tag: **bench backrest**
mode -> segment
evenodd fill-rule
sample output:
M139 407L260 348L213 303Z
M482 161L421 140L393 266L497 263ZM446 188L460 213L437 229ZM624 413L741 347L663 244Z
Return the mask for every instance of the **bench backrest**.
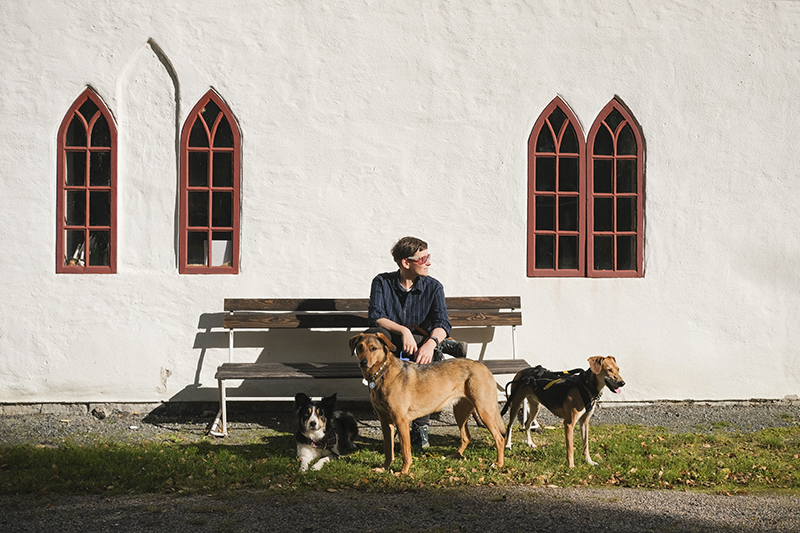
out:
M365 298L339 299L316 298L312 299L225 299L224 308L227 313L224 318L224 327L230 329L246 329L293 328L301 329L316 328L359 328L368 326L367 316L369 300ZM522 324L520 296L510 297L446 297L450 322L453 327L486 326L516 326Z

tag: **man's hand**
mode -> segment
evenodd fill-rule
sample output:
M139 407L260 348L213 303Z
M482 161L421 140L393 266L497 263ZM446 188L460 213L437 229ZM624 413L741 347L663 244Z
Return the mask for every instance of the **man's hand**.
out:
M428 340L419 347L416 359L417 364L429 364L433 359L435 344L432 340Z
M414 355L417 351L417 345L412 333L409 328L404 327L402 330L402 335L403 345L402 350L407 354Z

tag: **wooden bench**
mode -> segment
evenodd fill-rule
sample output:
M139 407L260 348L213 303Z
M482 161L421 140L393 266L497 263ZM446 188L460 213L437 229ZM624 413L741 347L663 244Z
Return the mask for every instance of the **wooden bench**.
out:
M229 361L218 367L215 377L218 381L220 410L208 433L217 436L227 436L227 401L263 401L267 397L227 397L226 380L279 379L363 379L360 370L355 360L343 362L287 362L241 363L234 362L234 336L237 331L283 329L363 330L368 327L368 299L225 299L223 327L229 331ZM520 297L446 297L450 322L453 328L492 328L500 326L511 326L512 344L512 359L480 360L495 374L513 374L529 366L525 359L516 359L515 327L521 324Z

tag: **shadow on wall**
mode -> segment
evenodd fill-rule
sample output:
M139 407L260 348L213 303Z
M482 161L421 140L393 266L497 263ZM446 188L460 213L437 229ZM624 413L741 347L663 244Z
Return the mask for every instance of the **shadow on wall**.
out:
M356 363L349 350L349 339L363 329L344 330L302 329L272 329L268 330L240 330L235 333L233 361L238 363L297 362L349 362ZM224 313L205 313L200 315L193 348L199 352L193 383L187 385L179 392L170 398L169 402L218 402L217 380L203 383L203 376L213 375L218 365L228 361L229 333L223 326ZM362 397L368 401L367 391L358 379L267 379L243 381L239 386L227 386L228 396L262 396L292 398L300 390L312 396L324 396L336 392L342 397ZM477 327L473 328L458 328L453 331L454 338L471 344L470 359L483 359L488 343L494 339L494 327ZM480 351L475 351L475 344L480 345Z

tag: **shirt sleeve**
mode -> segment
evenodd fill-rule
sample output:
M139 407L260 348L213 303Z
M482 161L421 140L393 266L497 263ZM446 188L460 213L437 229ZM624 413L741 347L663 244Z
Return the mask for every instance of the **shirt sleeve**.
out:
M431 309L429 314L430 322L430 329L432 330L439 327L445 330L448 336L452 328L449 319L443 286L438 281L432 286L433 291L431 303Z
M373 280L371 285L370 296L368 311L368 322L370 326L377 326L377 320L381 318L387 317L386 304L386 296L385 292L386 286L382 276L378 275Z

